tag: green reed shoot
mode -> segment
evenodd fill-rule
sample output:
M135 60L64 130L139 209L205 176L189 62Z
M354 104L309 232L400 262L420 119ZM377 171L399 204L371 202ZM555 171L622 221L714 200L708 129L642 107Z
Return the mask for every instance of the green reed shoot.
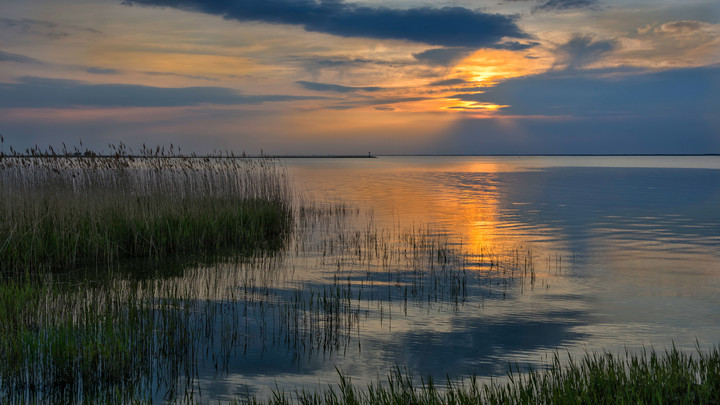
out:
M518 367L510 368L506 384L494 380L489 383L480 383L476 377L457 380L448 379L443 383L437 383L431 378L418 380L398 367L384 382L373 382L363 389L353 386L349 377L339 371L339 381L338 385L315 391L301 390L291 393L276 391L271 399L265 400L251 398L250 402L257 404L341 404L345 405L374 404L661 404L711 404L720 403L720 352L717 347L706 352L699 349L692 355L673 348L662 352L644 350L638 354L587 353L579 359L562 362L557 354L547 369L521 371Z

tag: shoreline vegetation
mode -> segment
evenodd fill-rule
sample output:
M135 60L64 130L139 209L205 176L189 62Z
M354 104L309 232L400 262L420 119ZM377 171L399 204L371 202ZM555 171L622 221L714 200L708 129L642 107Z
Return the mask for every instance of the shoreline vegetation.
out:
M176 157L173 150L143 149L137 158L120 144L109 158L90 154L85 158L78 158L73 154L33 149L30 157L16 153L0 156L0 267L6 272L44 271L43 269L66 270L89 265L110 265L123 258L160 258L176 255L217 253L231 248L249 255L256 249L278 249L289 233L292 222L290 186L284 171L271 160L231 160L212 157Z
M351 378L338 369L338 385L315 391L297 390L293 393L274 390L273 397L266 401L253 398L248 402L255 404L340 404L344 405L383 404L571 404L720 404L720 353L717 346L705 352L698 347L693 355L677 350L674 345L671 349L661 352L643 349L638 355L628 352L618 355L607 352L586 354L578 359L561 360L557 351L549 367L537 370L510 366L504 383L493 380L489 383L480 383L476 376L454 380L450 378L437 382L430 378L418 379L398 367L383 381L375 381L363 388L354 387Z
M377 158L369 151L367 155L361 154L311 154L303 155L297 154L269 155L262 152L257 155L243 153L237 154L232 151L216 151L211 154L183 154L180 148L175 149L172 144L167 148L160 146L153 148L147 148L145 144L139 151L134 151L123 144L115 145L109 145L110 153L103 151L97 152L86 148L82 149L77 147L69 149L64 145L58 152L51 146L46 149L42 149L36 145L21 152L9 146L9 152L5 154L4 145L4 138L0 135L0 159L9 157L31 159L65 159L69 158L82 159L105 158L154 159L244 159L323 158Z
M457 311L473 292L475 298L501 299L512 286L548 286L536 270L534 253L517 251L504 259L489 250L471 258L443 234L428 227L377 229L369 217L357 227L348 226L362 215L344 204L307 203L296 196L284 169L273 159L227 159L229 153L212 157L182 156L172 147L147 149L134 153L121 144L104 158L85 150L31 150L0 155L0 403L162 402L203 403L200 374L221 376L248 355L279 347L299 358L315 353L341 353L351 345L360 347L360 328L372 322L389 325L394 313L417 309ZM238 397L236 402L265 403L349 404L374 403L639 403L720 403L720 356L717 348L691 356L673 348L666 352L617 355L590 353L573 363L555 358L548 368L533 370L511 368L506 382L481 386L475 377L438 384L397 370L385 380L360 389L351 385L351 377L340 372L340 386L317 391L275 392L270 398ZM295 262L314 262L312 279L294 278ZM561 258L548 258L547 271L562 272Z
M153 400L161 388L166 399L186 398L193 392L181 383L184 379L190 387L198 369L197 346L214 344L215 322L228 319L213 312L238 302L224 295L229 285L243 285L237 278L218 287L217 300L201 299L213 289L192 277L193 271L211 272L222 263L229 263L227 272L242 274L241 267L266 266L287 242L294 225L292 191L285 171L274 159L246 160L209 157L178 157L173 148L143 149L136 155L122 145L112 146L113 156L101 157L91 152L41 150L36 147L22 155L13 150L0 154L0 356L0 402L21 403L46 402L116 402ZM163 270L169 261L180 267L169 278ZM230 342L238 341L242 329L235 324ZM189 276L191 284L181 285Z

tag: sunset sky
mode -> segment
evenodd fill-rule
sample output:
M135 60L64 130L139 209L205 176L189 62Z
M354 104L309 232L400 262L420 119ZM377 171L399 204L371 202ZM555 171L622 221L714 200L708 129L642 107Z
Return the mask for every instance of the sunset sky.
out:
M720 1L645 0L464 0L429 2L420 0L371 1L314 0L3 0L0 4L0 131L7 147L78 145L98 149L122 142L134 148L143 145L179 145L183 151L210 152L216 149L272 154L397 154L656 153L720 153Z

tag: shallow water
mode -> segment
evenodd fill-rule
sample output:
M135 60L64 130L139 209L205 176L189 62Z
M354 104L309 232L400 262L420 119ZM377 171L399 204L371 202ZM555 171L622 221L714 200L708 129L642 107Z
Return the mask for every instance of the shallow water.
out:
M382 378L398 364L416 376L459 377L475 374L484 378L504 375L510 362L541 367L555 352L576 354L598 350L616 352L652 347L662 350L674 344L681 349L708 348L720 338L720 157L380 157L376 159L289 159L284 164L307 201L341 201L354 209L348 214L316 224L310 221L302 237L297 238L277 266L278 279L268 281L267 300L277 304L288 303L296 296L328 292L345 295L334 336L307 335L281 342L282 332L250 343L242 354L229 357L223 373L203 368L199 374L203 397L222 399L247 393L265 396L271 389L322 388L337 381L336 366L359 384ZM421 243L432 245L429 253L416 249L416 236ZM321 318L315 331L327 329L329 318ZM302 335L308 325L291 329Z

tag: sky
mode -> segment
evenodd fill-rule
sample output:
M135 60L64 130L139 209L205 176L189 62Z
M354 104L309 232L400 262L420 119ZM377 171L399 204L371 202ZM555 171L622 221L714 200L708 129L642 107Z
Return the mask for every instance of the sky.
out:
M173 144L184 152L207 153L222 150L259 154L509 154L720 153L720 3L715 0L690 1L648 0L446 0L442 1L234 0L4 0L0 1L0 133L4 137L3 149L68 145L101 150L120 143L133 147Z

